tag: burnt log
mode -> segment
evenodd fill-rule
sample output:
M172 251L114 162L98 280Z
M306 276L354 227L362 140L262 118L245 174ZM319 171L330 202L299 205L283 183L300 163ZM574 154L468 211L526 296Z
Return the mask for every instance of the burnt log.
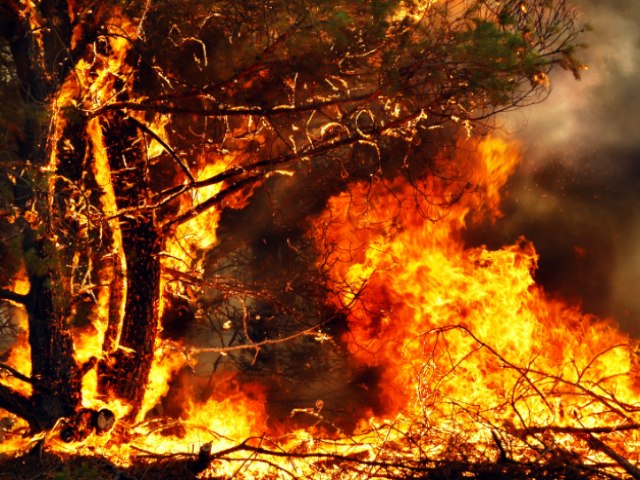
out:
M212 458L211 452L212 450L212 446L210 442L201 446L198 455L196 459L189 463L187 467L189 471L196 475L202 472L208 468L211 462Z
M107 409L100 409L96 414L93 419L93 423L97 433L99 434L103 434L107 432L112 428L115 423L116 418L114 414L111 410Z
M104 408L97 411L93 409L81 409L73 416L65 420L59 434L61 439L65 442L77 442L85 439L94 432L98 434L104 434L112 428L115 422L115 415L111 410Z

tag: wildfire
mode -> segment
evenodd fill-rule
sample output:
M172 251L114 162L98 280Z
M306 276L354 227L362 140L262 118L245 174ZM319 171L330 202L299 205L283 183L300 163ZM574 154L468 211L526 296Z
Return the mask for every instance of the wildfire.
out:
M390 98L384 107L392 122L378 122L374 108L354 111L353 127L361 137L332 137L335 127L348 117L339 95L340 88L325 79L335 93L300 103L296 71L291 84L291 105L248 109L218 104L215 81L206 88L210 115L224 125L222 138L176 152L170 138L179 106L157 103L137 86L135 52L143 31L117 9L74 62L52 101L47 160L36 172L48 196L49 213L23 213L54 246L41 275L63 273L48 282L74 299L60 299L56 327L73 336L74 373L57 382L82 379L82 401L70 404L71 418L61 418L50 430L31 437L26 425L8 415L0 419L0 455L12 455L37 445L61 455L100 455L123 467L165 456L197 457L207 451L205 475L254 478L391 478L408 473L423 477L439 459L532 461L547 455L549 444L568 449L587 466L614 460L613 468L631 469L617 458L616 450L638 456L640 416L634 399L640 392L637 345L611 322L583 314L579 308L549 297L534 280L538 257L533 245L524 238L498 250L464 245L464 231L469 222L500 217L501 191L520 160L519 145L500 137L473 138L470 120L448 117L467 126L468 136L430 162L423 180L371 178L330 199L324 212L312 220L308 235L322 256L320 267L328 279L328 303L347 318L340 339L309 326L301 333L332 344L355 370L377 371L376 379L356 386L375 397L376 415L363 405L344 433L329 412L341 410L322 400L290 412L314 419L314 426L303 430L269 418L269 389L225 365L205 379L196 378L198 348L158 334L164 303L174 299L195 303L198 282L204 279L204 253L215 246L223 208L246 208L255 188L272 175L293 175L290 165L299 157L363 143L379 148L373 136L360 128L359 118L370 117L372 130L389 137L404 134L428 118L424 109L406 116L399 101ZM48 401L45 379L31 378L31 353L25 308L31 287L23 271L13 285L14 321L22 331L0 365L0 387L9 387L30 407L32 390ZM438 0L400 1L388 20L408 31L420 28L427 12ZM261 62L279 64L279 48L291 41L283 36L239 76L244 90L273 80ZM285 140L288 127L275 117L287 111L300 120L312 104L318 108L305 121L307 147L294 136ZM24 1L21 11L44 50L43 32L49 28L38 15L39 2ZM134 389L116 380L147 378L143 398L130 394L131 405L111 390L122 385L122 397ZM84 35L71 1L69 10L72 51ZM446 3L451 18L473 13L465 2ZM152 365L137 376L127 376L136 354ZM257 360L262 345L280 342L270 339L246 345ZM77 179L63 176L65 162L78 164ZM245 301L232 299L244 309L244 338L251 343ZM83 418L88 420L81 435L63 434ZM95 418L106 411L108 428L98 429ZM377 88L365 101L373 106L384 93ZM280 162L263 171L267 151ZM121 145L109 129L124 125ZM376 60L375 50L347 57ZM336 15L328 25L338 27L349 15ZM168 84L180 82L159 69L157 73ZM63 246L65 236L80 238L78 245ZM224 348L213 347L207 353L226 355ZM147 273L153 294L145 297L146 279ZM220 111L238 114L230 123ZM139 331L149 343L139 349ZM489 16L494 4L478 7ZM131 253L125 247L145 245ZM533 79L546 85L547 76ZM145 180L135 189L138 174ZM192 95L185 83L183 97Z
M484 247L466 248L460 236L467 220L481 212L492 217L498 216L499 191L519 160L518 148L502 139L489 137L478 144L465 163L470 170L468 190L436 223L426 217L412 188L399 180L390 185L363 185L332 199L329 209L318 222L318 230L333 253L329 261L335 291L344 292L333 299L340 306L349 306L349 332L343 336L356 362L382 368L381 388L389 416L405 415L423 419L430 428L471 439L477 453L494 443L491 431L574 428L578 430L605 424L620 425L631 421L630 413L612 407L613 401L632 406L637 393L636 355L628 338L611 323L582 314L579 309L549 298L533 279L538 257L532 244L525 240L492 252ZM436 202L449 196L449 175L433 180L423 202ZM585 461L596 461L584 447ZM519 450L522 455L532 454L523 444Z
M495 439L519 432L555 432L554 442L569 445L586 463L602 461L602 455L570 433L604 424L619 427L635 422L632 406L637 393L636 356L629 339L611 323L582 314L579 309L549 298L533 279L538 257L532 244L526 240L492 251L484 247L466 248L461 236L467 222L486 216L499 217L500 190L520 160L518 146L500 138L488 138L479 142L465 141L456 148L459 161L451 162L445 151L436 162L439 172L424 184L422 197L402 180L355 185L349 192L334 197L313 227L319 247L331 251L327 263L335 295L331 300L340 308L348 306L348 331L342 338L356 364L380 368L379 390L386 412L382 418L364 417L349 441L319 439L306 431L292 431L268 443L288 450L347 456L356 452L364 458L411 458L417 448L431 456L452 455L446 448L456 439L464 438L464 456L479 460L499 453ZM253 435L263 439L269 428L266 401L262 386L243 384L230 373L215 378L216 394L202 399L202 389L196 389L187 381L181 390L179 414L174 423L154 421L153 416L134 425L121 424L104 436L94 436L74 446L52 439L49 447L63 452L96 451L126 466L139 451L158 454L193 451L212 441L216 450L231 448ZM175 373L188 363L181 345L159 342L144 413L160 404ZM534 457L536 449L526 442L511 440L510 452L520 460ZM621 450L640 441L634 431L609 437L608 442ZM180 238L198 238L201 224L187 222ZM93 373L85 377L85 397L90 404L95 383ZM317 468L307 460L295 466L306 475L313 475ZM26 447L26 439L3 442L3 450ZM18 367L18 355L25 355L18 343L7 364ZM269 465L249 467L257 477L270 473ZM203 246L199 240L188 244L187 259ZM117 413L126 413L126 406L108 405ZM418 439L416 445L405 443L410 435ZM216 223L220 212L214 211L211 222ZM334 474L349 477L348 472L335 470ZM221 465L209 467L220 475Z

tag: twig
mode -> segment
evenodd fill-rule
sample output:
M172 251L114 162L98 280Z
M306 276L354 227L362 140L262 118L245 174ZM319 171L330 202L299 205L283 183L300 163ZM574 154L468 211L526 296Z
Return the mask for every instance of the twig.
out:
M127 116L127 119L136 125L139 129L148 134L160 144L163 148L176 162L183 171L190 181L191 183L195 183L196 181L187 166L172 148L157 134L146 125L138 120L131 116Z
M640 480L640 470L626 459L615 451L614 449L607 445L601 440L597 438L592 434L588 434L587 439L588 443L594 448L604 453L617 463L630 475L636 480Z

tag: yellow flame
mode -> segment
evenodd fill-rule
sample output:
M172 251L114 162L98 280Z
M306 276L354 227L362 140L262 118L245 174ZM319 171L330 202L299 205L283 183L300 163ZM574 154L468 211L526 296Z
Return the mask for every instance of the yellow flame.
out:
M498 213L499 191L519 160L519 149L498 138L489 138L480 143L470 159L472 185L442 220L430 222L415 205L415 196L409 186L399 183L376 190L367 184L332 199L329 210L319 221L318 230L334 248L331 274L342 291L334 300L340 305L351 305L349 331L344 338L357 361L383 368L384 393L389 416L403 413L425 419L454 434L464 432L465 439L491 444L491 427L509 428L548 425L582 427L623 420L606 405L593 397L614 395L618 401L633 403L638 391L630 339L609 322L595 319L560 301L548 298L532 278L538 260L533 245L525 240L492 252L484 247L466 248L459 236L470 214L484 208L494 218ZM431 182L431 194L447 190L446 183Z

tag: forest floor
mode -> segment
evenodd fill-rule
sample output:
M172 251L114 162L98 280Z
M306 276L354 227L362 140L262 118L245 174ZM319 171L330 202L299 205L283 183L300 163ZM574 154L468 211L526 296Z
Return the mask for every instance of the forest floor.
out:
M180 480L205 479L210 477L194 475L189 469L188 462L173 459L169 458L149 463L140 464L125 468L118 466L99 456L72 456L63 458L51 453L39 453L33 451L15 458L0 458L0 480Z

